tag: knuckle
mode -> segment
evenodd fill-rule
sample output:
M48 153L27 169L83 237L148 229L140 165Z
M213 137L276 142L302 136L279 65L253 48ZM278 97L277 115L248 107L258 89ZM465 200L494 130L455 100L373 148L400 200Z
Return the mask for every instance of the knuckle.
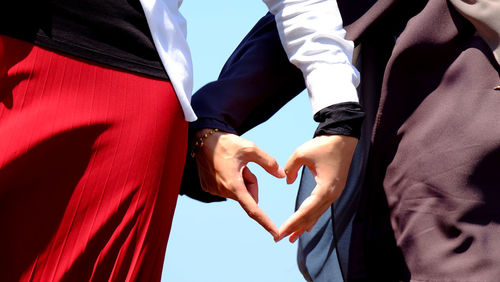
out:
M255 143L253 141L247 140L247 146L253 148L257 147Z
M256 148L254 147L248 146L244 146L246 147L242 148L242 153L245 155L252 155L256 153Z
M328 203L330 204L336 200L340 195L340 189L338 189L332 188L334 189L329 189L325 192L325 196L324 199L329 201Z
M305 160L306 156L306 155L305 151L299 148L299 149L296 150L294 154L295 159L300 162L304 160Z
M253 219L255 218L255 213L253 211L247 210L246 212L249 217Z
M255 153L257 150L258 149L255 143L251 141L246 140L244 144L243 144L241 149L243 153L250 154Z
M239 184L243 180L237 179L230 179L226 181L225 188L222 188L222 189L231 191L235 193L237 193L239 189L238 190Z
M279 166L276 160L274 159L270 159L268 162L268 166L271 167L277 167Z
M247 215L251 218L253 219L257 219L258 218L258 214L257 211L256 211L253 209L249 209L247 210L246 211Z
M314 219L314 216L312 214L308 213L304 215L300 221L304 223L310 224Z

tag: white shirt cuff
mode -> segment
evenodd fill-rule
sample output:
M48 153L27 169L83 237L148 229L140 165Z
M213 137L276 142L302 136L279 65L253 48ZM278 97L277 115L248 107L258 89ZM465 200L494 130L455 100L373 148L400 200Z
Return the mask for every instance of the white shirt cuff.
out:
M345 102L358 102L356 88L359 83L359 73L351 63L354 45L352 41L346 40L339 9L335 0L264 0L275 17L280 38L284 48L291 62L299 68L303 73L313 111L313 114L320 110L333 104Z
M324 108L338 103L349 102L357 102L359 101L356 88L359 83L359 73L352 65L339 63L333 64L318 63L313 65L305 75L306 86L308 90L309 98L311 103L313 114Z

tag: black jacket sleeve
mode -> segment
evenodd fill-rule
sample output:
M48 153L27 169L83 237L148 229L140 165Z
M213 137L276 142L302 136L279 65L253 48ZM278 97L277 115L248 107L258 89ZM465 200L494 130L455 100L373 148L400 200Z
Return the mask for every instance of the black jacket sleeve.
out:
M202 128L217 128L224 131L240 135L268 119L289 101L301 92L305 87L302 73L288 59L280 41L273 15L268 13L257 23L232 54L224 66L217 80L206 85L196 92L192 99L192 105L199 119L190 125L190 131ZM211 195L201 190L195 160L190 157L188 153L180 194L184 194L192 198L205 202L218 201L223 199Z
M192 105L200 120L191 123L191 128L205 128L212 123L223 130L241 135L245 132L268 119L283 106L305 88L303 77L299 69L290 63L282 47L276 27L273 15L268 13L260 20L243 40L225 64L218 79L204 86L193 96Z
M280 41L273 15L268 13L257 23L232 54L224 66L217 80L204 86L193 96L192 104L195 111L198 116L198 120L190 124L190 135L198 129L207 128L216 128L223 131L240 135L270 118L276 112L305 88L302 72L290 63ZM358 137L364 113L358 103L344 103L340 105L333 105L320 111L314 118L320 123L315 135L332 134L339 134ZM204 202L218 201L223 199L202 191L199 181L195 160L190 158L189 149L180 193Z

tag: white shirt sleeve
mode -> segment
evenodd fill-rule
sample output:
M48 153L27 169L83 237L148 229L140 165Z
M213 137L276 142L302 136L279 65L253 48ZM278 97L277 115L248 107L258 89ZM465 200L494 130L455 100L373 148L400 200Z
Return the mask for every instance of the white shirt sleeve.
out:
M352 64L352 59L354 46L353 42L345 39L345 31L342 24L342 19L337 4L335 0L263 0L275 17L281 41L290 61L302 71L308 91L313 113L331 105L343 102L358 102L356 88L359 83L359 73Z
M154 43L163 65L165 68L183 110L186 121L193 121L197 119L196 115L190 103L193 89L193 69L191 55L187 40L187 30L186 21L179 10L182 0L140 0L142 6L149 26Z

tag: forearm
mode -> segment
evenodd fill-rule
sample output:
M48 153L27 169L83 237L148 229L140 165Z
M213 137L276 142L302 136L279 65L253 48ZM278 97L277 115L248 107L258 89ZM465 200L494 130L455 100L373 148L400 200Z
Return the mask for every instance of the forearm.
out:
M342 19L336 1L332 0L264 0L272 13L275 14L279 35L284 48L291 62L301 70L304 76L314 114L320 110L334 104L346 102L358 102L356 88L359 83L359 73L352 64L353 42L345 39L345 31L342 25Z
M217 127L222 130L233 133L241 134L266 120L302 91L305 87L301 72L294 65L290 63L281 45L273 15L268 14L262 18L242 41L225 64L217 81L209 83L200 89L193 97L192 104L200 120L191 124L191 128L206 128Z

